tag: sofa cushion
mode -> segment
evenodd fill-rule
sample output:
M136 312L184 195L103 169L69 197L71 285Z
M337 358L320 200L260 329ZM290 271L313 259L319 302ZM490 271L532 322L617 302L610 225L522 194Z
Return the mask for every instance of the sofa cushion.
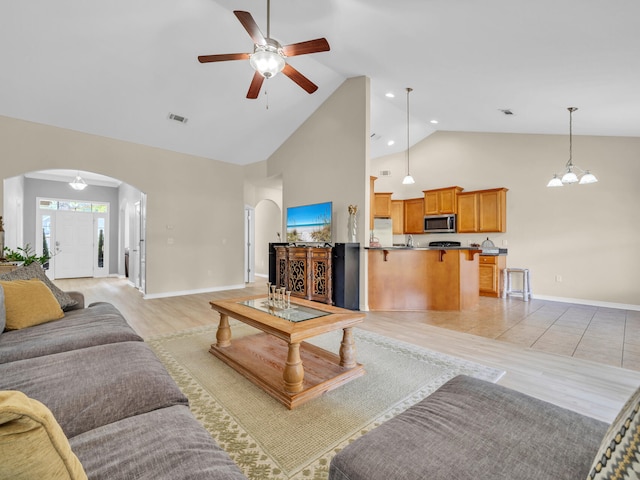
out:
M604 436L588 477L589 480L600 480L640 478L640 387L635 393L631 396L612 423Z
M67 311L64 318L57 321L38 325L25 329L5 332L0 337L0 363L4 363L104 344L128 341L142 341L141 337L129 326L123 316L113 305L106 303L95 303L84 309Z
M329 478L333 480L386 480L396 478L442 480L531 480L573 480L586 477L607 424L492 383L465 376L458 376L448 382L430 396L356 440L334 456L331 462Z
M198 480L203 479L236 480L247 479L226 453L221 449L185 406L172 406L118 421L70 438L70 444L82 463L89 477L94 480L130 479L145 480L170 480L181 479Z
M21 392L13 391L0 391L0 478L16 480L25 480L51 478L66 480L87 480L86 475L81 464L72 451L68 441L53 415L42 403L29 398Z
M50 281L40 263L32 263L30 264L16 269L10 272L0 275L0 280L12 281L13 280L27 280L36 278L42 281L52 292L63 310L65 310L75 305L76 301Z
M4 289L6 320L6 329L11 330L21 329L62 318L64 313L52 293L43 282L37 279L28 280L0 281L0 285Z
M21 391L45 404L53 413L66 435L70 437L118 420L175 404L187 404L187 400L151 349L143 342L123 342L93 347L0 364L0 389Z

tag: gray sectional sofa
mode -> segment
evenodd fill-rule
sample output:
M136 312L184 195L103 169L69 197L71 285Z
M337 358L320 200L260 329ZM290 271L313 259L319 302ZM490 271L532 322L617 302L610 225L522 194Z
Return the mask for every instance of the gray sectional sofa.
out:
M52 412L89 479L117 480L124 479L174 480L179 479L246 479L237 466L190 413L187 400L156 356L128 324L118 310L111 304L96 303L84 308L82 295L77 293L71 296L76 305L68 307L62 319L22 329L0 332L0 391L19 391L42 403ZM5 464L7 459L0 460L0 478L11 478ZM19 452L25 456L23 463L29 464L30 455L37 456L39 452ZM8 437L5 430L0 431L0 441Z
M452 379L431 395L353 442L334 456L330 465L329 480L388 480L392 479L465 480L594 480L640 479L640 388L631 397L614 422L610 425L492 383L466 376L459 376Z

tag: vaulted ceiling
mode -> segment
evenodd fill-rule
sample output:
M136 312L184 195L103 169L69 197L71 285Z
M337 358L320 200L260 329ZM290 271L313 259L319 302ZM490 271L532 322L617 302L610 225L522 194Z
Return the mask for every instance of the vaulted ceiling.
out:
M249 10L266 35L266 0L17 0L0 2L0 115L22 119L244 165L268 158L346 78L363 75L371 77L371 156L376 157L406 149L406 87L411 87L411 144L437 130L460 131L567 134L569 105L579 107L573 118L574 134L640 136L640 34L637 26L640 4L637 0L393 0L272 0L271 5L271 35L283 45L324 36L329 40L331 51L289 58L291 64L320 87L311 96L282 74L266 81L258 100L245 99L253 72L247 61L199 64L196 57L202 54L252 52L252 41L234 15L232 10ZM169 119L170 113L188 118L186 125Z

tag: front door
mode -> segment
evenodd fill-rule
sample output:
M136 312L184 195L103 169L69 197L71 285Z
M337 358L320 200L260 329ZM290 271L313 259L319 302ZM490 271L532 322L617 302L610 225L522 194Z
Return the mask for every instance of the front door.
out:
M57 211L55 225L55 251L54 274L55 278L67 278L92 277L94 273L93 266L93 247L94 243L93 220L93 214L89 212Z

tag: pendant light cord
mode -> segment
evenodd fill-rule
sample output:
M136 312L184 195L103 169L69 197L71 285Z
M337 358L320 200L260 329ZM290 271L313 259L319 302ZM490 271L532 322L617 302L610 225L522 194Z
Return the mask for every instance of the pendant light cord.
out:
M413 89L409 87L406 88L407 94L407 148L407 175L410 175L409 154L410 144L410 122L409 99L409 95L410 93Z
M569 159L567 165L567 167L573 167L572 158L572 116L573 112L577 110L577 107L569 107L568 110L570 112L569 133Z

